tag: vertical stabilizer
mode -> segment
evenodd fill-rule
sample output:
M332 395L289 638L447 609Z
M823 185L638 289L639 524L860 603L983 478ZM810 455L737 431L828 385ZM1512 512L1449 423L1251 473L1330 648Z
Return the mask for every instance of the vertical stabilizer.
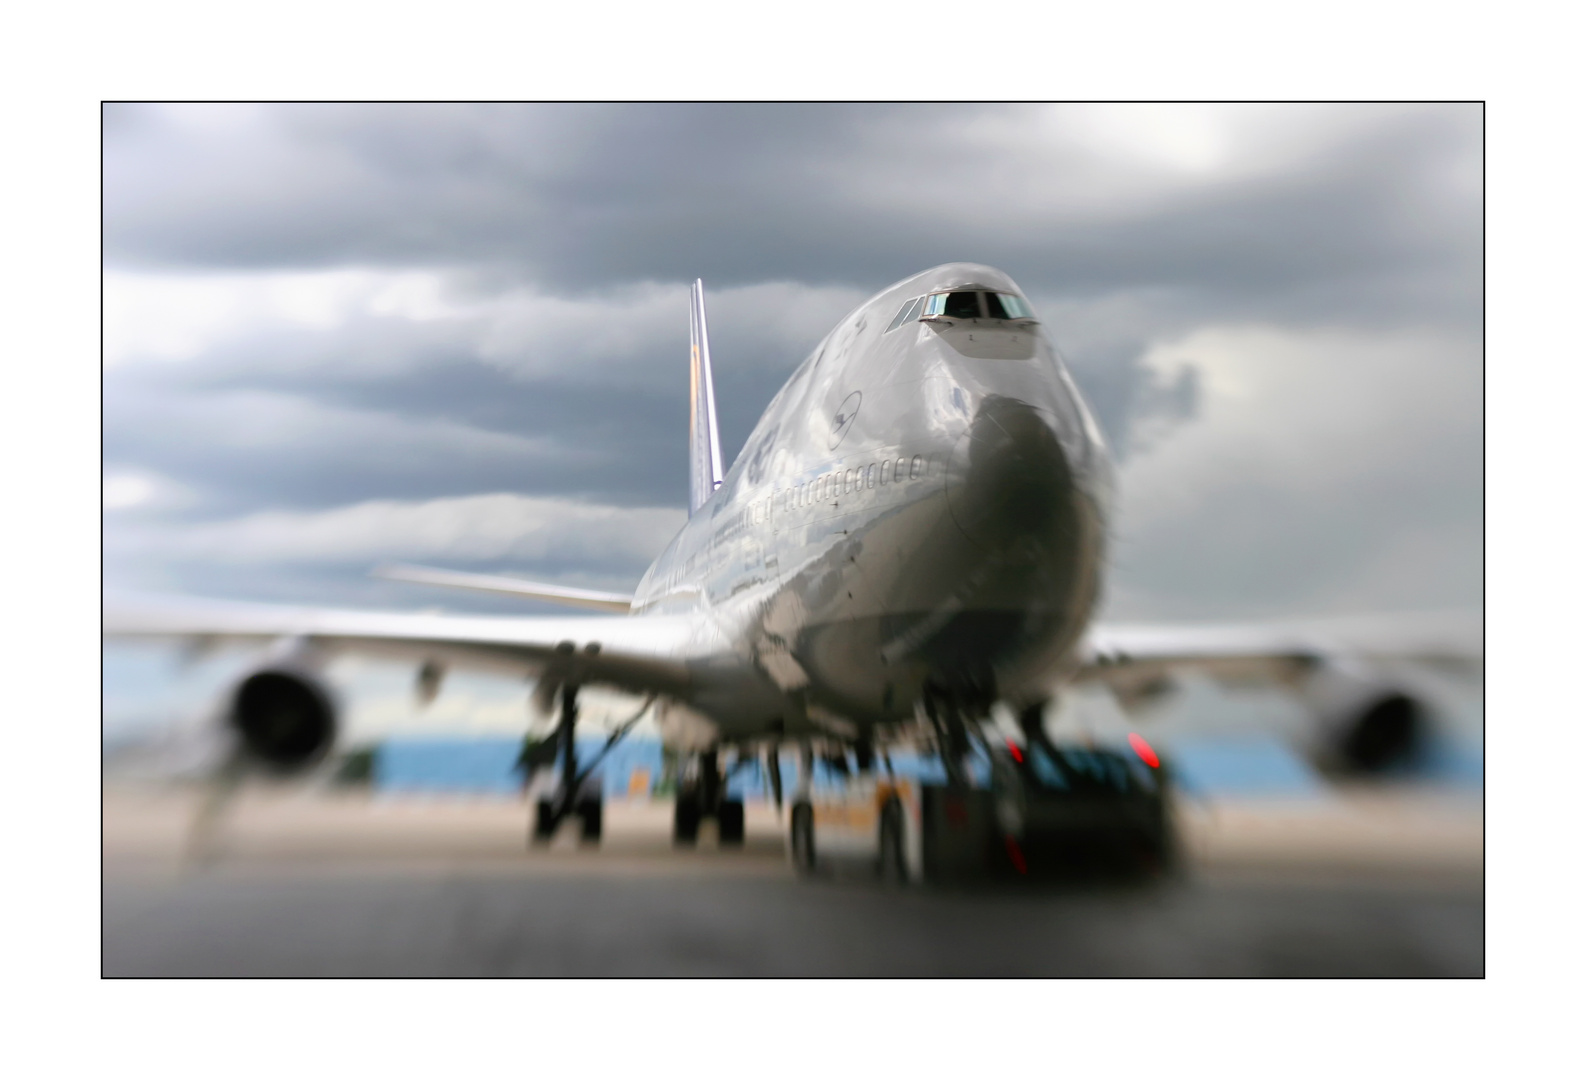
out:
M702 280L697 279L691 289L691 351L690 368L691 388L690 421L690 475L689 510L690 516L708 500L722 481L723 473L717 426Z

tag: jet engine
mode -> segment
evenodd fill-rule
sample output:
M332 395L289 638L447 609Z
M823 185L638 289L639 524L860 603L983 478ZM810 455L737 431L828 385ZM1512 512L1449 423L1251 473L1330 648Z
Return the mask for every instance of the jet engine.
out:
M1430 734L1429 708L1417 694L1381 673L1351 664L1328 664L1314 672L1305 688L1305 695L1318 719L1313 749L1320 764L1336 772L1379 773L1414 763L1425 751Z
M337 725L337 709L329 689L315 675L291 666L271 666L254 671L238 683L230 699L226 721L246 759L278 775L299 773L320 761L335 742Z

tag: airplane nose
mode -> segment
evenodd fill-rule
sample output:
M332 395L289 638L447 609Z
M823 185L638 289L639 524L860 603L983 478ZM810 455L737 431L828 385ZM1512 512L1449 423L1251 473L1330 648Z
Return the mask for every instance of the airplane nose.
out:
M969 427L956 446L947 480L948 502L954 521L969 540L986 551L1024 548L1029 555L1032 542L1048 558L1061 558L1063 549L1077 542L1079 530L1076 482L1051 421L1042 411L1022 400L990 394L982 400Z

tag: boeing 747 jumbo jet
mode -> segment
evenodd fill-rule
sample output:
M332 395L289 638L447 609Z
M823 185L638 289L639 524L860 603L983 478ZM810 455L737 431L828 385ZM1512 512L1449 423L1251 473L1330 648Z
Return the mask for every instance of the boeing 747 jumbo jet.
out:
M801 868L814 865L816 844L808 781L817 754L874 778L876 844L884 862L915 877L947 864L951 828L985 824L969 858L1006 850L1020 868L1040 821L1116 825L1150 851L1164 847L1160 761L1143 740L1131 752L1054 744L1042 722L1044 706L1064 684L1101 680L1128 704L1185 667L1226 679L1270 678L1303 689L1317 705L1318 748L1336 767L1378 770L1411 753L1424 725L1414 696L1356 664L1360 650L1292 629L1092 627L1102 583L1112 471L1097 425L1018 285L993 267L955 262L890 285L849 314L817 345L768 406L733 465L722 469L702 283L692 287L689 519L628 597L420 567L387 567L382 573L410 581L513 593L604 612L564 618L388 613L186 601L106 604L105 634L273 642L270 659L234 686L225 713L238 762L286 774L315 765L337 741L337 715L320 671L330 654L352 650L415 662L420 696L433 696L447 667L485 669L536 680L535 699L558 719L549 761L558 785L537 803L535 833L548 838L565 817L578 816L587 839L600 836L600 802L574 746L580 688L608 687L654 700L662 739L686 757L673 835L689 843L703 818L715 818L723 843L742 839L743 805L727 797L723 766L764 754L773 792L783 801L777 746L801 747L804 761L792 798L790 849ZM1470 656L1469 644L1435 632L1405 635L1376 651L1429 658ZM936 783L905 784L891 776L889 748L923 748L939 766ZM998 702L1019 720L1002 734L987 720Z

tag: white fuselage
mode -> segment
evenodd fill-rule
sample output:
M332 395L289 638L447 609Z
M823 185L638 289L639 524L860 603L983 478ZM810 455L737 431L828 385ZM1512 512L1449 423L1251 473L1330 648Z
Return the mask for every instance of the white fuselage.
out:
M854 310L820 343L771 402L723 482L648 570L634 596L635 615L688 615L701 622L690 709L713 724L723 740L821 730L858 733L912 717L921 695L933 686L975 701L1038 699L1068 670L1098 597L1111 469L1098 430L1051 344L1032 318L1009 318L987 298L975 312L973 294L1018 296L1014 282L990 267L951 263L900 282ZM951 315L897 319L911 300L947 293L957 307Z

